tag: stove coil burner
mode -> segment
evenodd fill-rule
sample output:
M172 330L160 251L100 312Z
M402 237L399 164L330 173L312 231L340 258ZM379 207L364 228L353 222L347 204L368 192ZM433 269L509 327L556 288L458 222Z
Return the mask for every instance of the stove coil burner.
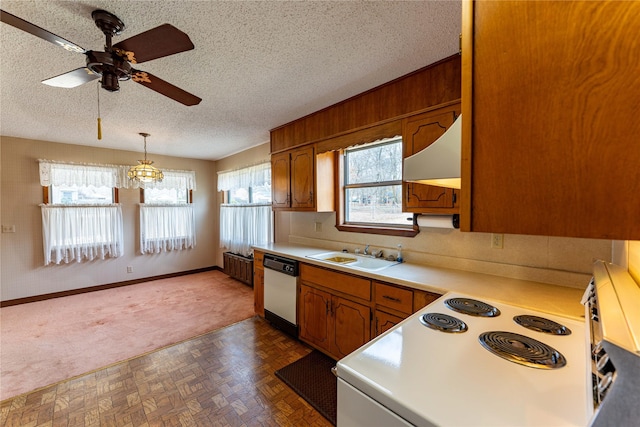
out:
M432 329L450 333L461 333L466 332L468 328L466 323L454 317L440 313L426 313L419 317L422 324Z
M513 319L517 324L534 331L555 335L570 335L572 330L554 321L541 317L530 315L520 315L513 318Z
M500 315L500 310L497 308L481 301L467 298L452 298L444 301L444 304L449 308L457 312L474 316L485 317L496 317Z
M529 337L514 333L501 331L492 331L483 333L479 336L479 340L482 346L494 354L508 361L533 368L544 369L555 369L560 368L566 365L566 360L562 354L550 346Z

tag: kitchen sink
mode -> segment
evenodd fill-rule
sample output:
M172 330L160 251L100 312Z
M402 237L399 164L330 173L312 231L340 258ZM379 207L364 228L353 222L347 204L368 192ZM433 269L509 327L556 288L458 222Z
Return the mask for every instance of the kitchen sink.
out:
M379 271L397 264L399 263L396 262L370 256L353 254L341 252L326 252L312 255L307 255L308 258L327 262L327 263L340 265L347 268L352 268L356 270L367 271Z

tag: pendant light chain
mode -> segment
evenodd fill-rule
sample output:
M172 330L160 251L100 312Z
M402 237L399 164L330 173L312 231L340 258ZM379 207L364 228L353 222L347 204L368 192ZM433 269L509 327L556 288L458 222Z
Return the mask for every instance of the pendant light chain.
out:
M98 112L97 125L98 125L97 132L97 139L100 140L102 139L101 119L100 108L100 80L97 85L97 108Z

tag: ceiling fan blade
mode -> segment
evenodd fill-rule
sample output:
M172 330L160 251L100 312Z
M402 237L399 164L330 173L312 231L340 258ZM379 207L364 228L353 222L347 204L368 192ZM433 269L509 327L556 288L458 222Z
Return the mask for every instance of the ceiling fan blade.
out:
M169 24L165 24L119 42L113 46L115 52L132 63L140 63L193 49L194 46L188 35Z
M68 72L42 81L42 83L51 86L65 88L73 88L89 82L100 78L100 75L93 72L89 69L85 67L82 67Z
M46 30L7 12L3 10L0 10L0 21L8 24L61 47L72 52L85 53L85 49L75 44Z
M132 70L132 80L142 85L166 96L187 106L191 106L199 104L201 102L201 98L187 92L173 85L146 72L137 70Z

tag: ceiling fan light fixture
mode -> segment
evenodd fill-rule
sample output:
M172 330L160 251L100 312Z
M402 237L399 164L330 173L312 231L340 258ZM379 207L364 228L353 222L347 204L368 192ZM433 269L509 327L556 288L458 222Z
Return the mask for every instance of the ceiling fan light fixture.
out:
M129 179L147 183L150 182L160 182L164 177L163 172L152 165L154 161L147 160L146 137L151 136L147 133L139 133L144 139L144 160L138 160L138 165L132 166L127 173Z

